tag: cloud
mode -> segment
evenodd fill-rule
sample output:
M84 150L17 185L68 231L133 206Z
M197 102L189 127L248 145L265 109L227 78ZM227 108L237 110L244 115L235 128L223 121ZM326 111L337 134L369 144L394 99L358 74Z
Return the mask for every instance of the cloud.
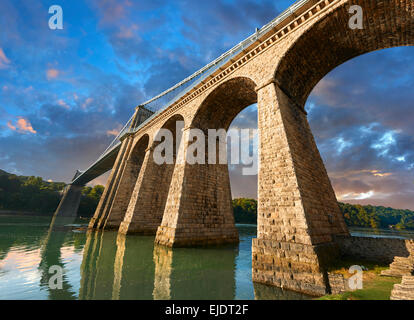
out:
M93 101L94 99L90 97L88 98L84 101L84 102L81 107L83 108L81 109L86 109Z
M131 39L137 36L136 33L137 29L138 31L138 26L135 24L130 25L132 26L127 27L121 26L120 30L116 35L118 38L123 39Z
M375 194L375 192L371 190L365 193L349 193L342 195L338 196L338 200L340 201L353 200L362 200L372 198Z
M352 203L380 205L414 209L414 129L412 119L414 104L412 88L414 84L413 72L414 48L407 47L383 50L358 57L338 67L329 74L314 88L307 105L309 121L338 199Z
M16 127L12 125L12 124L9 120L7 123L8 128L9 128L14 131L16 130Z
M109 136L117 136L119 134L120 130L121 129L111 129L113 130L109 130L105 133Z
M7 124L7 125L11 130L20 132L21 133L30 133L35 134L37 133L33 128L29 120L26 119L22 117L18 117L18 119L15 125L14 125L9 121Z
M63 99L59 99L57 102L58 105L66 109L70 109L70 107Z
M11 62L7 57L2 48L0 48L0 69L4 69L8 68Z
M48 80L52 80L57 78L61 73L58 69L50 68L51 69L47 69L46 74Z

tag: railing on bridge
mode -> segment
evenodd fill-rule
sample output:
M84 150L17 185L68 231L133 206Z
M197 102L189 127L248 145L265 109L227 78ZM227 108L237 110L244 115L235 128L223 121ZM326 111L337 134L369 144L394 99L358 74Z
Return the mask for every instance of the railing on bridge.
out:
M137 131L163 111L169 107L196 86L235 57L246 49L263 36L285 20L306 4L313 0L299 0L266 25L259 29L256 29L256 32L226 52L216 59L177 84L140 105L154 113L150 117L136 126L131 128L131 123L133 120L134 114L129 120L116 137L102 154L90 167L75 178L72 183L76 182L89 170L95 167L104 159L119 148L121 143L121 139L125 134Z

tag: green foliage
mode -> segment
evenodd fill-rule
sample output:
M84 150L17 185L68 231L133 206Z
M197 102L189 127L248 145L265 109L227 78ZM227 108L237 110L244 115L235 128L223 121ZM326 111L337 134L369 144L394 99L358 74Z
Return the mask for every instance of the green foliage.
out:
M0 210L9 210L34 212L44 214L49 214L55 211L60 201L63 190L66 184L61 182L48 182L39 177L29 176L29 177L10 174L0 169ZM84 216L92 216L105 187L98 185L92 188L90 187L84 187L82 191L82 196L79 211L79 215Z
M256 224L257 222L257 201L254 199L241 198L237 199L233 199L232 204L233 202L233 209L235 218L235 222L238 223Z
M9 174L0 174L0 209L4 209L20 211L30 211L42 213L49 212L53 212L56 208L60 200L59 190L62 190L65 185L64 183L56 183L43 181L40 177L29 176L31 177L18 176Z
M78 215L84 217L89 217L93 215L98 204L102 194L104 190L104 186L100 185L97 185L92 188L90 187L84 187L82 191L82 196L78 212Z
M344 216L346 222L348 226L371 228L393 228L401 230L402 229L414 229L414 212L409 210L405 210L389 208L378 206L367 205L367 206L339 203L340 208ZM233 209L236 223L257 223L257 201L253 199L240 198L233 200Z
M375 228L393 228L401 230L402 229L414 229L414 212L409 210L396 209L380 206L375 206L369 205L365 206L348 204L344 203L338 203L344 216L346 222L348 226Z

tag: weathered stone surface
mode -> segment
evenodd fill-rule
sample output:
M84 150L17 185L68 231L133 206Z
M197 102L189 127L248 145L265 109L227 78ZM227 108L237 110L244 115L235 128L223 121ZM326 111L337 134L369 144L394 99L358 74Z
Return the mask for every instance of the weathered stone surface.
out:
M347 283L347 282L342 274L328 273L328 276L330 288L330 293L334 295L343 293L347 291L349 291L349 287Z
M393 261L390 265L390 269L384 270L381 273L381 275L388 276L400 277L408 275L414 275L414 256L410 255L412 256L406 257L400 257L396 256Z
M403 276L401 284L395 284L390 297L391 300L414 300L414 276L412 275L410 276Z
M337 248L331 244L323 245L311 245L270 240L253 239L252 252L252 267L253 281L273 285L290 290L297 291L313 295L323 295L329 293L329 284L328 275L323 266L330 264L329 261L336 258Z
M408 257L410 254L414 256L414 240L393 239L387 238L356 237L354 236L350 237L342 236L335 236L335 241L339 247L342 255L356 258L385 263L389 263L393 262L395 256L402 257Z
M104 229L118 229L125 216L129 204L131 199L131 195L142 166L146 152L145 151L149 143L149 135L144 135L135 145L127 157L125 167L120 177L120 181L115 193L111 208L104 225Z
M90 221L88 227L90 229L101 229L105 220L108 215L117 189L121 174L123 170L123 165L126 164L125 157L127 157L132 141L132 139L125 139L122 144L118 153L117 158L112 169L104 190L94 215Z
M181 128L176 126L184 120L182 116L176 115L163 124L162 129L168 129L173 135L174 142L173 145L173 163L168 163L158 164L154 159L154 150L161 141L154 141L145 151L145 155L139 175L136 180L135 185L124 219L119 228L119 232L124 233L155 234L161 223L165 209L167 198L169 193L172 176L175 166L177 142L179 145L181 133Z

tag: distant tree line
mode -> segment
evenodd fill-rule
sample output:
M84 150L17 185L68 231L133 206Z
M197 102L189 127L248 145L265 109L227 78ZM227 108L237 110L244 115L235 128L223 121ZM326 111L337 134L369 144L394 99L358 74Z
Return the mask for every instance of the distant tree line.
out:
M64 188L66 184L62 182L48 182L39 177L29 176L19 176L0 170L0 210L7 210L38 213L47 215L54 212L59 204ZM104 189L100 184L94 187L84 187L82 191L82 196L79 209L79 216L92 216Z
M364 206L360 205L355 205L344 203L338 203L344 216L346 222L348 226L375 228L393 228L401 230L404 229L414 229L414 212L406 209L395 209L387 207L367 205Z
M27 211L42 214L49 214L55 211L60 201L65 184L61 182L48 182L39 177L29 176L17 176L0 170L0 210ZM409 210L396 209L379 206L365 205L367 206L338 203L348 226L376 228L414 229L414 212ZM255 199L243 198L239 198L232 201L235 221L237 223L257 224L257 202ZM103 185L97 185L93 187L84 187L78 213L81 217L89 217L93 215L104 189Z
M348 204L339 202L339 206L344 216L346 222L348 226L371 228L390 228L401 229L414 229L414 212L409 210L396 209L379 206L365 205L367 206ZM257 201L254 199L241 198L233 200L233 209L236 223L257 223Z

